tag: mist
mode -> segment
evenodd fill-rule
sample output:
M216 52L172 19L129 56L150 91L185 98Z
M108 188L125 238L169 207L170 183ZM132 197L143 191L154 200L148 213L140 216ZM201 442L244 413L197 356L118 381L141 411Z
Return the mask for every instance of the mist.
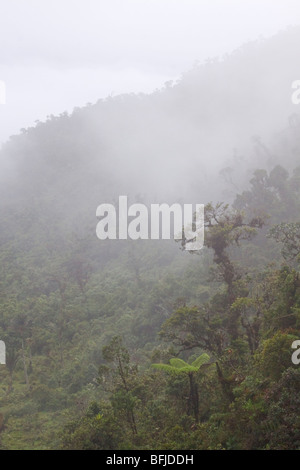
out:
M65 111L72 112L74 107L94 103L99 99L126 93L149 93L164 86L165 81L176 80L193 67L196 62L204 63L208 58L223 57L247 42L262 37L269 37L288 26L300 23L297 1L257 1L240 3L236 0L227 1L225 5L221 0L205 1L142 1L132 0L126 1L114 0L110 2L89 0L83 4L80 0L59 2L29 0L25 3L19 0L13 0L9 2L1 1L0 36L2 46L1 61L1 79L7 83L7 103L5 107L0 106L0 142L3 142L22 128L33 126L36 120L44 121L49 114L58 115Z
M90 0L0 1L1 79L6 85L5 103L0 104L0 340L2 349L0 369L0 449L148 450L153 449L295 449L299 447L299 377L297 350L299 330L300 190L300 106L293 99L293 83L299 79L300 9L296 0L201 0ZM180 206L166 226L156 205L153 238L149 223L151 204L201 205L201 217L192 220L193 207L189 206L189 227L183 226ZM135 215L122 218L121 210L137 203L142 207L144 226L135 220L126 239L126 227ZM106 203L114 224L110 233L106 229ZM178 229L169 238L171 223Z
M203 64L196 64L176 81L169 81L161 88L151 93L125 93L100 99L97 103L75 108L71 113L63 112L59 116L49 115L45 122L39 122L11 138L3 147L1 154L3 169L2 178L21 178L16 187L27 186L31 192L37 184L35 198L39 191L51 191L50 181L61 182L57 202L72 195L80 205L90 193L94 205L103 202L102 197L118 198L118 194L127 194L133 197L141 195L150 202L191 200L200 203L232 197L245 186L255 168L261 167L269 169L282 162L291 170L297 165L292 151L294 135L293 127L291 123L297 114L297 106L292 103L292 84L297 76L297 46L300 35L300 27L292 27L268 39L252 41L220 59L209 59ZM72 185L71 193L67 188Z

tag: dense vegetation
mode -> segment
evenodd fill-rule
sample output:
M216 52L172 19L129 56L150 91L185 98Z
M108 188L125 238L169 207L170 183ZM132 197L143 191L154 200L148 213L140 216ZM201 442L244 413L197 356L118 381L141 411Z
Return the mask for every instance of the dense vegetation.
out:
M186 117L199 120L184 91L192 89L199 77L201 86L224 70L227 74L232 64L264 54L300 32L296 30L267 44L252 46L221 63L214 63L194 70L178 84L148 96L123 96L56 117L12 137L2 150L2 157L10 166L1 188L0 269L0 339L6 342L8 363L0 368L0 448L5 449L300 449L300 367L292 363L292 342L300 338L300 137L297 116L266 145L260 137L253 138L253 154L217 163L220 167L207 185L215 189L213 201L203 200L205 190L197 186L197 171L185 181L185 194L181 193L176 169L159 167L163 177L146 180L145 195L138 194L144 184L137 177L151 169L149 158L161 146L157 159L161 159L161 153L182 150L187 141L176 135L174 142L165 141L155 122L153 109L169 109L187 103L178 122L168 120L164 130L169 138ZM97 204L109 201L126 192L127 175L131 199L141 202L176 195L179 200L188 193L191 201L205 202L205 248L196 254L189 254L175 241L99 241L95 234ZM142 140L140 115L145 115L144 129L150 134ZM203 142L215 136L216 128L214 123ZM198 140L194 138L189 157L194 158ZM126 120L126 114L133 106L135 120ZM253 155L262 165L253 169ZM173 178L175 187L168 189L168 181ZM125 162L121 161L120 150L124 147ZM197 167L205 171L203 160Z

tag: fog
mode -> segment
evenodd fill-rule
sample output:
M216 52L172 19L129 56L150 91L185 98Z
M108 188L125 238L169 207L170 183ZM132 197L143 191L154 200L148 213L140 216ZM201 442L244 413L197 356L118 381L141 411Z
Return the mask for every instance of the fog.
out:
M0 0L1 82L6 84L6 104L0 104L0 342L6 349L0 360L0 450L80 449L84 450L201 449L299 449L299 371L291 353L300 336L299 264L300 256L300 107L292 84L299 80L300 9L297 0L71 0ZM178 204L174 215L164 203ZM192 219L198 206L198 218Z
M149 93L163 86L166 81L178 79L198 61L203 64L208 57L221 57L239 47L244 43L262 36L268 37L290 25L299 23L299 8L296 0L272 0L256 1L189 0L185 1L175 0L147 0L75 1L67 0L61 1L14 0L8 1L0 0L1 79L7 84L7 105L0 107L0 142L4 142L12 134L18 133L20 129L34 125L36 120L45 120L47 115L70 111L76 106L82 106L89 102L94 103L99 99L110 95L114 96L124 92Z
M298 58L299 30L300 12L295 1L238 2L158 1L67 2L12 2L3 4L1 19L1 36L4 46L1 59L3 79L6 83L7 94L6 105L0 105L2 150L1 154L2 180L12 184L4 191L14 197L53 200L58 211L70 212L70 206L76 204L91 217L96 207L105 198L117 200L120 194L151 202L170 201L206 203L211 200L231 200L246 187L254 170L259 167L271 169L279 163L291 170L298 164L293 150L296 146L291 120L298 110L291 100L292 82L298 78Z

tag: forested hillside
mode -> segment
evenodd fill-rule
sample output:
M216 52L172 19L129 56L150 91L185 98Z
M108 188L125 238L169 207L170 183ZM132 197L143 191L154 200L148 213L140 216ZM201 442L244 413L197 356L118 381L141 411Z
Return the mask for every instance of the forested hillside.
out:
M6 343L6 366L0 365L0 449L300 449L300 365L292 363L292 343L300 338L300 116L291 100L291 82L297 78L297 46L300 40L300 28L292 28L268 40L247 44L229 56L197 65L180 79L149 95L118 95L48 119L12 137L1 149L0 252L0 339ZM193 255L173 240L99 240L96 236L96 207L103 202L114 203L125 193L133 203L205 203L205 247Z

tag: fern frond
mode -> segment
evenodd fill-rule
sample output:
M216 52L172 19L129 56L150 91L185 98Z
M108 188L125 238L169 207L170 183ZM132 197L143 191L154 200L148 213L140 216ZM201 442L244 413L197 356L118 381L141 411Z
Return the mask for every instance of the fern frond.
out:
M204 353L198 357L195 361L193 361L191 365L194 367L196 367L198 369L204 364L209 362L210 358L207 353Z
M157 368L155 369L163 370L171 374L176 375L181 373L183 372L179 369L171 366L171 365L166 364L162 364L158 363L160 364L152 364L152 367Z
M170 362L171 366L176 367L174 368L182 369L184 367L188 366L188 365L184 360L177 358L174 358L170 359Z

